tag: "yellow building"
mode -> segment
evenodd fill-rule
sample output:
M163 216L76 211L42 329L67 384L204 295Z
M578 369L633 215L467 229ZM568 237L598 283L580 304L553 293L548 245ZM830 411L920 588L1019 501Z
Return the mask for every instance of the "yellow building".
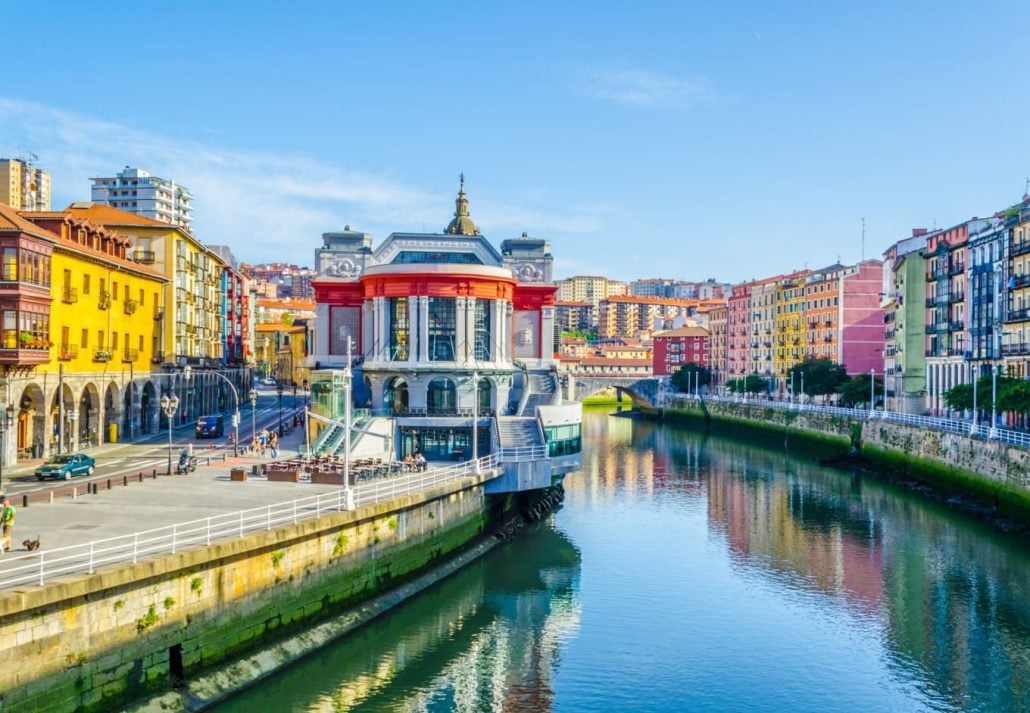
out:
M19 210L48 211L50 207L50 193L51 181L49 173L21 159L0 159L0 202Z
M225 265L221 258L184 229L104 205L88 203L74 203L67 209L74 215L127 236L132 245L131 257L137 263L152 267L169 278L162 302L168 309L164 316L167 326L158 356L165 365L215 367L221 366L223 344L222 273Z
M157 271L128 259L129 241L124 237L64 212L23 212L17 214L18 223L7 213L6 222L21 232L16 241L13 231L4 236L3 266L5 278L18 285L19 296L5 313L17 311L17 330L4 330L4 343L16 342L18 354L12 360L4 360L6 399L15 420L14 433L4 453L5 462L94 446L119 437L125 394L130 394L134 373L149 374L152 352L161 340L161 321L154 318L160 306L167 279ZM46 291L45 301L35 294L41 289ZM49 250L39 250L44 240Z
M301 320L288 326L282 323L266 323L256 325L255 354L259 374L265 377L272 378L290 388L294 385L301 387L306 383L310 384L310 369L305 365L309 350L308 324L306 320Z
M777 284L775 297L776 303L775 324L774 375L781 380L787 379L787 371L805 358L805 276L785 278ZM784 383L785 388L789 388L788 384Z

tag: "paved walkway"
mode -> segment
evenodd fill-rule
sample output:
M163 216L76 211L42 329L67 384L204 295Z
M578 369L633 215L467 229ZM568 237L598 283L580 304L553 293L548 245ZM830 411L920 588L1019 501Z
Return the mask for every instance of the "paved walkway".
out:
M127 487L122 487L121 477L114 479L114 489L106 490L106 480L97 481L99 489L97 495L86 495L87 483L73 480L67 488L78 487L79 495L75 498L57 496L51 504L33 502L30 507L20 507L20 498L14 501L18 509L12 541L13 549L0 557L0 581L3 577L4 562L26 553L21 541L39 537L44 550L86 543L90 541L134 533L254 507L260 507L338 490L338 486L269 482L262 477L242 482L229 482L229 470L235 465L250 469L254 463L270 462L270 458L242 456L200 468L188 475L146 477L141 484L134 476ZM280 457L295 456L304 429L294 429L284 440Z

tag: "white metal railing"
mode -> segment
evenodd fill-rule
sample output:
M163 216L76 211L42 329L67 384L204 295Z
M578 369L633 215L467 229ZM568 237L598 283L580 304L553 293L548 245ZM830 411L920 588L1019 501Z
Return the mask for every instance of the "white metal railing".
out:
M996 426L992 429L989 423L978 423L974 426L972 421L959 419L907 414L889 411L865 409L748 398L742 396L732 397L705 395L704 399L709 401L746 404L751 406L784 410L794 410L842 416L863 420L883 420L915 426L928 429L948 432L990 440L994 440L1030 449L1030 433L1009 428ZM694 400L698 397L691 395L678 395L672 399Z
M172 554L192 546L209 545L214 541L232 538L241 538L250 533L270 530L274 527L347 509L347 489L341 488L336 491L171 525L135 533L14 557L4 556L0 562L0 589L22 584L44 584L47 580L64 575L90 573L103 566L120 563L135 563L148 556ZM443 468L434 468L423 472L363 482L351 488L354 505L366 505L426 489L495 468L502 462L498 454L491 454L475 461L468 461Z
M545 445L536 445L534 446L508 447L499 449L497 453L500 463L521 462L536 460L548 457L548 447Z

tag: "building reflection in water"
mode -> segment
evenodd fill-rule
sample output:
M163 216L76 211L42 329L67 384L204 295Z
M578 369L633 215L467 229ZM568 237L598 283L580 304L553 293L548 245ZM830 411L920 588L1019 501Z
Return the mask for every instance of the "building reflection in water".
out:
M577 631L580 613L579 599L580 553L567 537L548 523L539 523L513 543L502 544L481 559L396 610L216 709L223 712L264 710L289 711L481 711L539 712L552 709L552 683L562 644Z
M591 504L622 497L662 497L662 491L694 492L705 500L710 534L723 540L733 562L749 575L757 574L780 587L821 595L843 615L863 617L876 623L891 664L961 711L972 701L992 701L990 707L972 706L976 710L1020 710L1030 699L1030 580L1030 557L1023 541L886 483L818 465L814 456L799 449L763 448L687 430L628 419L592 415L583 422L591 447L584 449L582 477L567 478L568 502Z

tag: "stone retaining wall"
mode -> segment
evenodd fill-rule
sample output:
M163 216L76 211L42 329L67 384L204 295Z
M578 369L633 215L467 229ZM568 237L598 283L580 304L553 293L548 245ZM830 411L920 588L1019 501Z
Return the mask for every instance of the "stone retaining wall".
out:
M404 496L390 503L339 513L131 565L114 567L0 595L0 709L6 713L29 711L107 711L171 685L174 674L186 677L371 596L427 568L442 557L460 549L486 531L489 517L482 479L470 478L424 494Z
M673 420L699 421L707 417L715 424L728 424L761 429L839 446L842 454L853 443L867 459L878 465L942 487L973 493L1022 517L1030 517L1030 451L1014 446L951 433L940 432L889 421L868 420L820 413L769 408L747 403L684 400L675 402L675 407L654 412L658 417Z

